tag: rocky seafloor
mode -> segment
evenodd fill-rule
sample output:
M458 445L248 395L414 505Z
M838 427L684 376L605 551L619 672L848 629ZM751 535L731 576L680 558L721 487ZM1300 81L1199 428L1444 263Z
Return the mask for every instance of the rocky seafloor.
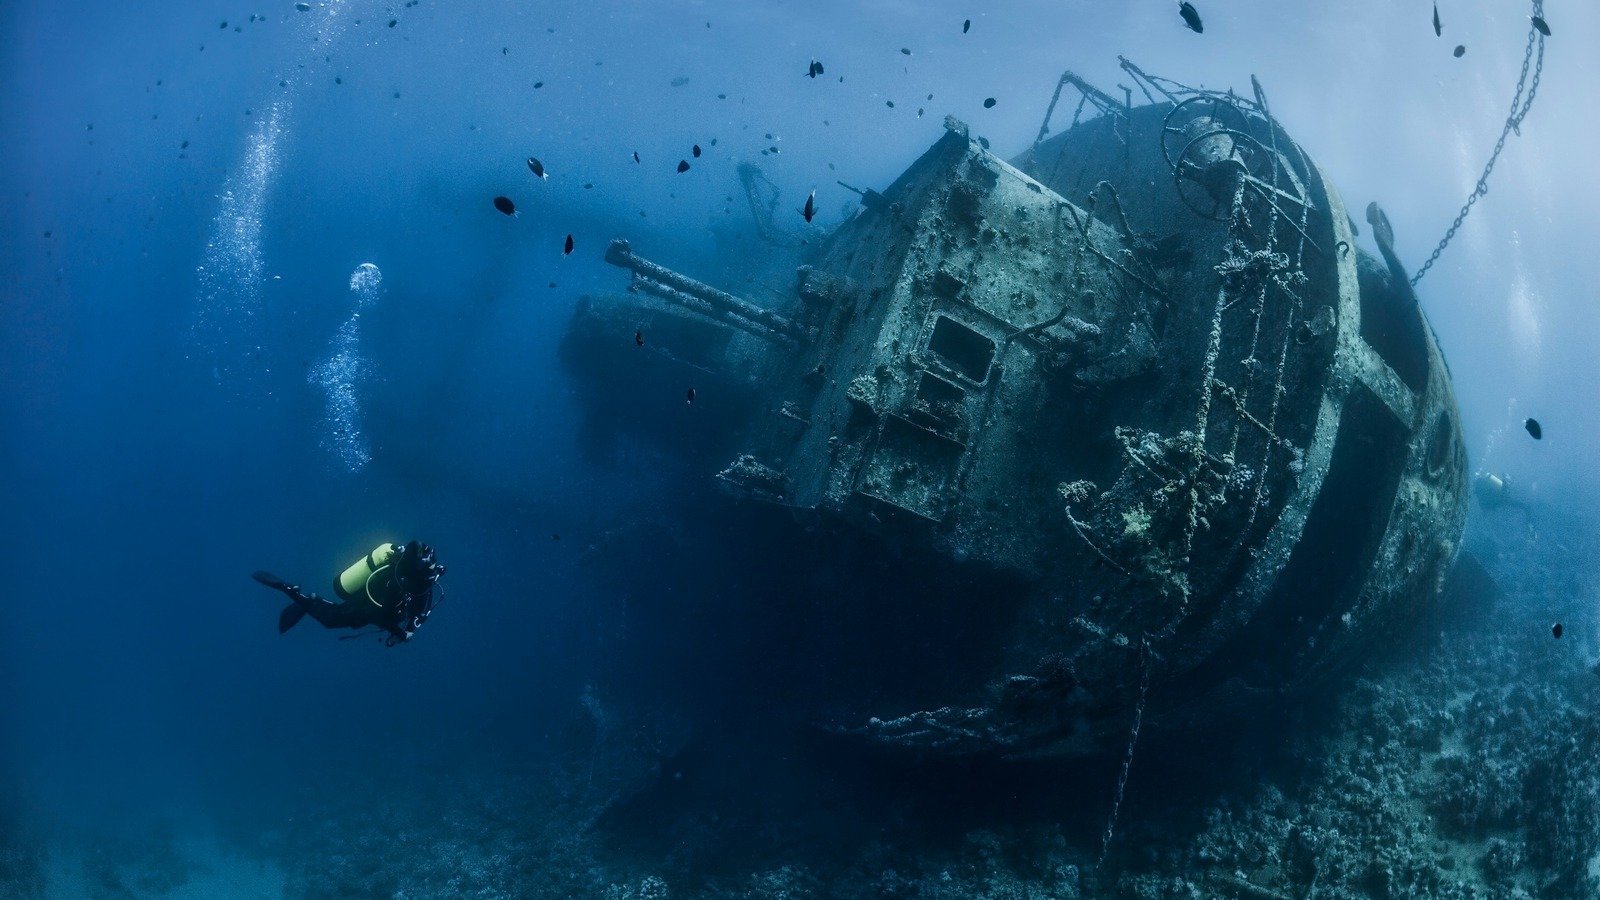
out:
M1600 623L1592 523L1534 527L1513 513L1475 523L1468 547L1500 589L1475 591L1479 604L1433 621L1405 647L1373 662L1338 696L1271 713L1240 733L1239 746L1195 763L1182 740L1141 748L1107 859L1098 865L1112 771L1104 768L1008 819L1004 797L978 814L942 812L930 823L926 803L887 792L858 804L766 799L760 789L673 807L672 783L701 776L672 755L682 737L634 718L621 728L596 696L587 696L575 723L532 759L445 770L397 793L303 798L285 828L235 839L236 850L272 862L293 897L589 897L636 900L676 897L1126 898L1600 897L1600 675L1594 670ZM160 896L181 886L186 868L146 847L122 861L99 856L88 879L98 896ZM0 896L39 896L45 892L43 839L12 828L0 830ZM928 776L915 792L938 794L943 774ZM140 875L155 864L162 878Z

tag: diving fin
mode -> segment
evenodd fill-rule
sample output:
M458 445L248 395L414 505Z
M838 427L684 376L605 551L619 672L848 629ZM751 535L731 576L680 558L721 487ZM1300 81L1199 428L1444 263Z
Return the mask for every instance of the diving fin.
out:
M280 612L279 621L279 634L285 633L296 625L306 614L306 609L298 603L292 603Z
M259 583L273 589L282 591L289 587L288 583L268 572L259 570L252 573L252 578Z

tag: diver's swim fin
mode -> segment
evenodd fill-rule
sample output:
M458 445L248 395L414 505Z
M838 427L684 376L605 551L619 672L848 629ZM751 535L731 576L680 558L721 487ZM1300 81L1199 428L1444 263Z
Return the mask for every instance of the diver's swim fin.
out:
M306 614L306 609L298 603L292 603L280 612L279 621L279 634L285 633L296 625Z
M288 583L268 572L259 570L252 573L252 578L259 583L275 590L283 591L289 587Z

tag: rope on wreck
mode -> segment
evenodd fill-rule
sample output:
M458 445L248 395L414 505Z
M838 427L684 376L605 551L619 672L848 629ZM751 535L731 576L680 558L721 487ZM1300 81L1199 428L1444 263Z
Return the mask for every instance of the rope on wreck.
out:
M1476 203L1488 193L1488 180L1504 148L1510 134L1514 132L1520 136L1520 125L1531 108L1541 78L1544 52L1544 34L1531 22L1542 20L1543 0L1533 0L1533 7L1524 59L1509 113L1499 137L1476 185L1458 214L1428 258L1410 279L1411 286L1417 285L1450 243ZM1531 83L1529 79L1530 61L1533 69Z

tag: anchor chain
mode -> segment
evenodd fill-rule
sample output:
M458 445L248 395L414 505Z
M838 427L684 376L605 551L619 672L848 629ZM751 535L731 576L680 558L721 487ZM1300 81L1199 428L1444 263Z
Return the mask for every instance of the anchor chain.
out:
M1451 241L1478 200L1487 194L1489 178L1504 148L1510 134L1514 132L1520 135L1520 125L1531 108L1542 74L1544 40L1537 28L1530 24L1528 39L1517 86L1512 100L1510 113L1485 167L1472 192L1446 232L1425 262L1409 280L1413 288L1431 268ZM1533 0L1533 16L1542 17L1543 0ZM1529 79L1530 62L1534 65L1531 83ZM1537 44L1537 60L1534 55ZM1524 98L1524 86L1528 91Z
M1141 681L1138 701L1135 708L1129 738L1103 835L1100 855L1096 863L1096 869L1102 867L1107 856L1122 803L1138 739L1150 684L1150 651L1148 638L1144 638L1141 647Z

